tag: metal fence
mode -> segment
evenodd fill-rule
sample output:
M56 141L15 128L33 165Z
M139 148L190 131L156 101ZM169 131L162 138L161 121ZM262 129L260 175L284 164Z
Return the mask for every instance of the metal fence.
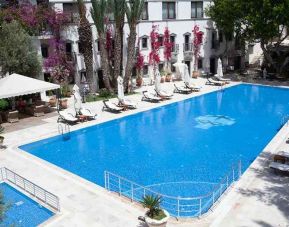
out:
M39 200L54 210L59 211L60 211L59 198L55 195L51 193L21 176L10 170L5 167L0 168L1 172L1 181L8 182L20 188L31 195Z
M214 205L224 192L236 181L240 178L242 172L241 167L241 161L239 161L238 164L232 166L231 170L229 172L220 182L215 185L210 193L202 196L186 198L180 197L168 196L157 192L148 188L149 187L142 186L124 178L115 174L105 171L104 175L105 181L105 188L109 191L115 192L119 194L119 196L124 196L128 198L132 201L140 202L145 195L161 196L162 200L161 206L169 212L172 216L179 217L198 217L209 211L212 206Z

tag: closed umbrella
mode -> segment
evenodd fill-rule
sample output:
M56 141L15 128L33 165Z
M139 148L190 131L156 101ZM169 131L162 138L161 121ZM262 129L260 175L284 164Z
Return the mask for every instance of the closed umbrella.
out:
M120 76L119 75L117 79L118 85L118 99L120 100L124 100L124 91L123 82L123 78Z
M218 63L217 72L218 76L222 78L223 76L223 71L222 62L220 58L218 59Z
M160 73L158 69L155 70L156 75L155 82L155 88L157 92L160 92L161 91L161 87L160 80L161 82L161 77Z
M184 66L184 79L183 77L184 82L190 84L190 76L189 72L188 67L185 63Z
M82 107L82 99L80 94L79 87L75 84L73 87L74 102L74 106L76 110L80 110Z
M179 77L183 78L181 79L184 80L185 72L185 68L186 64L178 61L179 62L174 63L173 65L176 69L176 70L178 77Z

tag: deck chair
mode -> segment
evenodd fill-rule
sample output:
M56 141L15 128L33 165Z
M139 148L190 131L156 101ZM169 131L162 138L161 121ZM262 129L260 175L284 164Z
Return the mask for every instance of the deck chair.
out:
M165 91L162 90L158 91L155 89L156 95L161 98L164 99L171 99L173 95L174 94L170 94Z
M113 103L112 103L108 100L103 100L103 104L104 104L102 111L107 111L115 113L118 113L126 109L124 107L120 107Z
M231 79L224 78L220 76L217 74L215 74L214 77L219 81L229 83L231 82Z
M211 78L207 78L206 86L207 85L211 85L222 86L226 84L226 83L221 81L217 81Z
M276 171L282 172L284 173L288 173L289 175L289 165L285 164L283 164L276 162L271 162L269 165L269 167L275 170Z
M201 88L200 86L195 86L194 84L190 84L187 82L183 82L185 83L185 87L189 89L191 89L191 91L198 92L202 89Z
M121 107L129 109L136 109L137 107L136 103L135 103L128 99L119 99L118 106Z
M80 108L79 113L79 114L83 115L88 118L91 119L95 119L97 116L98 115L93 113L88 109L84 108Z
M174 85L175 89L174 92L176 93L185 94L189 94L193 91L192 90L186 87L179 87L175 84Z
M156 96L152 94L147 91L143 91L143 94L142 101L157 102L161 101L162 100L161 98Z
M59 111L59 118L58 116L57 122L64 122L69 124L74 123L76 123L79 119L75 117L77 116L73 114L65 111L64 111L60 113Z

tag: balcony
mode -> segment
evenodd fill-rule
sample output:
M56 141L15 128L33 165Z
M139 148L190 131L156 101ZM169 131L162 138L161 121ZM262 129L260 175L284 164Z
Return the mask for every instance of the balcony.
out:
M79 23L80 17L78 12L65 12L63 13L67 16L69 24L70 23Z
M183 44L184 60L187 61L191 61L193 58L193 47L192 43L185 43Z

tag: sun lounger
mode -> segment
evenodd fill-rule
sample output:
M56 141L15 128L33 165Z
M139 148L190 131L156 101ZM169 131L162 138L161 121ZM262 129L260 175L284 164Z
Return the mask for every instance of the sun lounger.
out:
M189 94L193 91L191 89L184 87L179 87L175 84L174 85L175 89L174 92L176 93L185 94Z
M200 91L201 87L190 84L188 82L184 82L186 87L187 88L192 90L190 91L195 91L196 92Z
M133 102L127 99L124 99L120 100L119 98L119 101L118 106L121 107L131 109L135 109L137 108L136 103Z
M221 77L217 74L215 74L214 77L219 81L228 83L232 80L230 79L229 79Z
M158 102L162 100L161 98L156 96L152 94L147 91L143 91L143 95L142 100L143 101Z
M207 85L211 85L222 86L226 84L226 83L221 81L217 81L211 78L207 78L206 86Z
M80 116L81 115L85 115L84 116L91 119L95 119L97 115L98 114L91 113L91 111L90 110L85 108L81 108L79 111Z
M120 107L113 103L112 103L108 100L103 100L103 103L104 105L102 110L104 111L105 110L111 112L118 113L124 110L125 109L124 107Z
M269 167L275 170L282 172L289 173L289 165L285 164L283 164L276 162L271 162L269 165Z
M70 124L71 123L75 123L80 119L76 118L76 116L71 113L64 111L60 113L59 112L59 116L57 122L65 122Z
M156 95L161 98L164 99L171 99L173 95L174 94L170 94L165 91L162 90L158 91L155 89Z

